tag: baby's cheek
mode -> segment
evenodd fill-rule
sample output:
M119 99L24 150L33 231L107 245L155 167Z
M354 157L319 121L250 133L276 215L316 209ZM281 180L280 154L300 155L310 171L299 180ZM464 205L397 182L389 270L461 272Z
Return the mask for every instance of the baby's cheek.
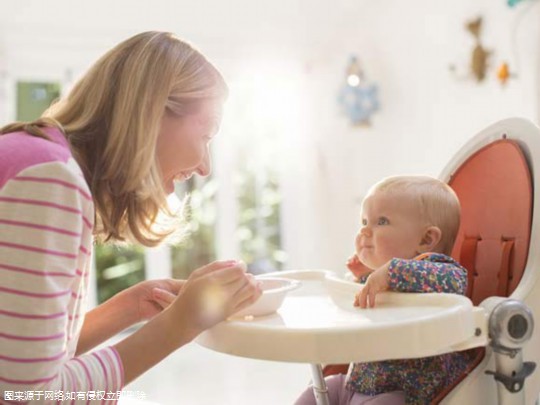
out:
M360 249L359 250L360 243L358 234L355 239L354 246L355 244L355 250L358 255L358 253Z
M386 262L392 258L392 256L396 254L395 249L391 249L393 248L387 244L381 244L380 247L377 252L378 260L382 262Z

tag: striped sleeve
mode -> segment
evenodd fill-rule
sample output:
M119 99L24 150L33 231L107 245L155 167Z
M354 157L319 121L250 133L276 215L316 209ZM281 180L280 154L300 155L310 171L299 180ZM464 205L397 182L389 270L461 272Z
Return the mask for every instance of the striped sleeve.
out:
M4 400L9 400L9 392L32 391L90 392L94 391L119 392L123 385L123 369L119 356L111 346L79 357L73 357L84 317L88 287L88 272L91 267L92 232L94 211L91 195L76 163L71 160L66 163L55 161L32 166L23 170L8 180L0 190L0 385Z

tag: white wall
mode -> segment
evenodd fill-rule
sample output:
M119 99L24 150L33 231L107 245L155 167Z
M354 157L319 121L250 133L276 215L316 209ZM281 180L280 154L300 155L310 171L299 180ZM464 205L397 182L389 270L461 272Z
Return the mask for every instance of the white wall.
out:
M343 263L353 248L352 243L359 221L360 202L368 187L383 176L402 173L422 173L436 176L461 145L478 131L493 122L509 116L523 116L538 124L539 101L540 4L531 2L532 7L522 17L516 31L517 53L520 65L519 79L511 81L505 89L494 78L495 65L506 59L515 66L516 62L511 50L513 23L527 4L515 10L507 8L505 1L440 1L420 0L404 2L395 0L358 4L357 23L342 28L342 40L327 44L312 63L313 73L315 120L318 159L322 162L316 175L321 180L315 200L324 201L325 208L319 213L319 239L311 246L315 260L309 265L343 269ZM364 65L367 76L379 84L382 109L373 119L373 125L370 129L352 128L336 114L335 99L337 80L343 72L348 53L357 53ZM494 51L489 78L482 84L458 80L448 72L448 64L455 63L462 72L468 63L469 52L473 45L472 37L463 29L463 22L480 14L484 16L483 44Z
M192 42L217 64L228 78L235 81L239 74L258 75L259 71L245 73L245 66L254 61L274 60L294 66L295 74L302 71L303 107L299 108L294 128L301 128L298 133L285 133L286 159L294 164L285 167L284 239L290 257L289 268L310 267L341 269L352 248L352 239L357 226L361 198L371 184L386 175L409 172L437 175L456 150L474 133L496 120L515 115L524 116L538 123L539 95L540 2L527 0L516 9L509 9L504 0L410 0L351 1L275 0L271 2L256 2L245 0L163 1L157 2L119 0L113 1L72 2L68 0L30 1L4 0L0 3L0 69L7 77L3 84L8 97L12 97L16 79L51 79L65 81L67 70L79 75L102 53L117 42L137 32L152 29L173 31ZM484 84L457 80L448 72L448 65L454 63L462 71L466 68L473 38L463 29L463 22L480 14L484 16L483 44L494 51L493 64L509 58L511 66L516 62L511 45L515 19L530 3L531 7L522 17L515 35L520 68L518 78L502 89L494 78L494 66ZM368 78L378 82L382 109L374 116L372 128L353 128L339 115L336 97L350 53L358 54ZM15 111L0 98L0 119L12 117Z

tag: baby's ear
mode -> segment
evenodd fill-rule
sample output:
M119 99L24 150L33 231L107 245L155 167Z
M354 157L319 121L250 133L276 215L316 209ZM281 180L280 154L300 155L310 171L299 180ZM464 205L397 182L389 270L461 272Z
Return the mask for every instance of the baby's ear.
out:
M441 240L442 236L442 232L439 227L435 226L431 226L425 230L419 246L419 253L432 252Z

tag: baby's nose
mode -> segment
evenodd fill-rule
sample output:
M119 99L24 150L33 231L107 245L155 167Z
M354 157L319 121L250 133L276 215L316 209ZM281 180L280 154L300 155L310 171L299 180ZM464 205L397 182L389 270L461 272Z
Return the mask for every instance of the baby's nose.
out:
M362 236L370 236L371 234L371 229L367 226L363 226L360 230L359 235Z

